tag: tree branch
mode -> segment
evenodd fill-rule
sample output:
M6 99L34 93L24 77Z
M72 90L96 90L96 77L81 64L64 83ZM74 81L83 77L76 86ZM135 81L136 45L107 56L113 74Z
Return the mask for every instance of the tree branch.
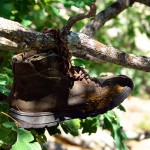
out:
M99 59L119 65L143 71L148 72L150 71L150 59L149 57L141 56L137 56L132 54L128 54L119 50L115 49L115 48L104 45L104 44L97 41L82 33L75 33L73 32L68 35L68 46L73 52L74 53L78 54L78 56L88 54Z
M11 51L17 51L15 50L19 51L18 47L19 49L19 47L17 43L13 42L12 41L7 39L3 37L0 37L0 49L2 50L6 50L4 49Z
M71 32L65 37L63 38L67 39L67 41L69 50L71 50L74 55L82 58L86 58L87 56L91 56L88 58L94 58L98 60L101 59L105 61L109 62L123 66L148 72L150 71L150 59L149 57L139 56L139 57L132 54L127 54L116 49L112 47L107 46L104 44L97 41L82 33L77 33ZM50 49L55 47L57 43L55 43L55 39L52 35L44 33L42 33L27 29L18 23L1 18L0 19L0 36L4 36L2 42L0 39L0 49L9 50L10 50L12 46L12 50L23 50L30 50L40 51ZM22 43L26 43L24 44L26 45L21 47ZM6 41L8 42L3 42L4 40ZM9 43L7 40L9 39ZM15 44L13 43L11 42L15 42Z
M150 0L118 0L110 6L108 7L104 10L96 15L95 18L94 18L90 21L82 28L81 32L86 34L90 36L91 37L93 36L96 31L100 28L108 21L113 18L114 18L124 10L129 7L133 5L132 4L135 2L138 2L144 4L148 6L150 6Z
M134 2L138 2L145 5L150 7L150 0L133 0Z
M95 57L87 53L87 54L81 52L80 54L78 51L72 51L72 55L83 59L91 61L95 63L102 64L103 63L107 63L107 62L101 59Z
M5 41L3 38L3 43L1 42L0 41L1 45L0 49L9 50L10 46L10 44L6 41L9 40L12 42L16 43L15 45L11 45L13 50L19 50L19 49L23 51L28 50L43 50L47 48L48 47L53 47L57 44L56 43L53 36L48 35L43 33L37 32L29 29L16 22L5 19L0 17L0 36L6 39ZM6 46L5 48L4 44L5 42Z
M87 13L82 13L77 15L70 18L69 19L62 29L62 34L68 34L69 33L72 26L78 21L82 20L86 18L95 17L96 13L96 7L94 3L92 3L90 7L90 11Z
M104 10L96 15L94 19L93 19L86 24L85 27L82 28L81 32L86 34L92 37L94 35L95 31L96 31L101 27L109 20L115 17L121 12L129 6L130 5L126 5L126 4L119 1L116 2L112 4L112 5L108 7Z

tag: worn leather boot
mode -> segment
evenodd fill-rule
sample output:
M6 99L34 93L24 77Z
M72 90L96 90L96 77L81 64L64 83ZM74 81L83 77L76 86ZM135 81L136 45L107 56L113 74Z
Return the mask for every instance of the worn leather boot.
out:
M13 88L9 97L9 101L10 109L9 113L15 120L19 122L19 126L25 128L39 128L55 126L58 122L69 119L78 118L85 118L89 116L95 116L99 114L102 114L112 109L117 106L127 98L131 92L133 85L132 80L125 76L115 76L99 78L92 78L88 82L84 77L80 82L79 80L75 81L65 73L62 73L62 66L57 55L53 53L45 53L35 54L31 51L30 53L20 54L13 57L13 69L14 79Z

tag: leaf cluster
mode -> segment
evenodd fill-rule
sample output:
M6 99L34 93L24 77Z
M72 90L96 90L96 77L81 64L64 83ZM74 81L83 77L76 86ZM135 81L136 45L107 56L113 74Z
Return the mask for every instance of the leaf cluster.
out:
M4 104L0 104L0 148L10 148L13 150L27 149L36 150L44 149L45 148L42 144L46 142L47 140L44 134L45 129L30 130L26 130L22 128L19 128L17 122L12 118L8 114L8 104L2 103ZM98 128L101 124L100 125L100 120L103 121L102 127L111 131L111 134L114 139L116 143L117 148L122 150L126 149L124 142L127 138L120 124L119 118L117 116L113 111L110 111L105 114L100 116L99 115L95 117L89 117L85 119L77 119L69 120L61 122L59 127L61 127L66 134L70 134L74 136L78 136L80 134L88 133L89 135L96 132ZM48 128L47 129L50 135L58 134L62 134L60 128L57 126L54 127ZM121 105L119 109L124 109Z
M12 83L12 71L9 69L5 67L4 69L3 67L3 72L5 73L0 73L0 93L5 94L3 95L7 95L11 92L10 91L7 87L6 89L6 85L11 85Z
M120 121L118 117L115 113L114 111L110 111L112 112L108 112L102 116L102 120L104 121L103 128L103 129L107 129L110 130L111 134L112 137L114 138L117 148L121 150L126 150L127 148L125 144L124 143L125 140L127 140L127 137L120 124Z

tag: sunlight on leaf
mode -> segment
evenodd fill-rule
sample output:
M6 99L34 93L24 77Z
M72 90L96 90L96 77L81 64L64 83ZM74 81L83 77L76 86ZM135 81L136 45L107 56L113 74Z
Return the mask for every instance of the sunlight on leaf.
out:
M17 132L17 139L16 143L12 146L12 150L41 150L41 147L39 143L35 142L34 143L34 138L32 134L28 131L24 129L20 128L14 128L15 129L13 130Z
M66 134L70 133L71 134L74 136L77 136L79 134L78 131L80 128L80 119L72 119L74 120L69 120L65 121L60 124L62 128Z

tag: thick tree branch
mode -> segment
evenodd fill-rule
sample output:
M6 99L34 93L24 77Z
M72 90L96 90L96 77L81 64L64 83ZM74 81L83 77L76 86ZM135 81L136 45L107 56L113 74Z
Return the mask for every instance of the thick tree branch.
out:
M2 44L0 41L1 45L0 49L8 50L9 46L10 46L7 41L8 39L9 40L15 43L17 44L13 46L17 48L12 49L15 50L13 49L18 50L40 50L44 49L48 47L54 47L56 44L54 37L51 36L46 34L34 31L27 28L16 22L5 19L0 17L0 37L4 37L6 40L3 39L3 42ZM4 48L4 43L8 44L6 48L5 46Z
M101 59L105 61L120 65L127 67L144 71L149 72L150 70L150 58L148 57L139 57L132 54L127 54L116 49L112 47L107 46L97 41L82 33L77 33L71 32L65 37L63 38L67 39L69 51L70 49L74 55L83 58L87 58L85 57L89 56L98 60ZM0 49L9 50L10 50L12 46L12 50L18 50L18 45L23 45L19 43L25 43L25 49L24 46L19 46L20 50L33 50L40 51L50 49L55 47L55 39L49 34L42 33L30 30L24 27L18 23L1 18L0 19L0 36L4 37L2 41L0 39ZM7 37L6 41L8 42L4 42L4 41ZM13 45L12 42L16 42ZM5 26L7 24L8 28ZM7 40L10 40L9 42Z
M95 57L87 53L88 54L82 53L77 52L79 51L72 51L72 55L83 59L91 61L95 63L102 64L102 63L106 63L107 62L103 60Z
M81 32L86 34L90 36L91 38L94 34L94 33L108 21L113 18L114 18L124 10L129 7L133 5L132 4L135 2L138 2L144 4L148 6L150 6L150 0L118 0L110 6L108 7L104 10L96 15L95 18L94 18L90 21L82 28Z
M73 33L73 32L68 35L68 47L75 53L79 55L83 55L90 54L90 55L102 60L116 64L127 67L131 68L148 72L150 71L150 58L148 57L140 56L136 56L132 54L128 54L124 52L118 50L112 47L107 46L102 43L99 42L82 33Z

